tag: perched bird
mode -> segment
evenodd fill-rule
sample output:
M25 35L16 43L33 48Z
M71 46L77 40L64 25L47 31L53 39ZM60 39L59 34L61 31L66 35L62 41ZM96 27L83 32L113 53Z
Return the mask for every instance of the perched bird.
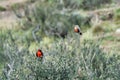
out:
M77 25L75 25L74 30L74 32L79 33L81 36L82 34L82 33L79 26Z
M39 48L37 52L36 51L36 56L40 58L44 57L43 56L43 53Z

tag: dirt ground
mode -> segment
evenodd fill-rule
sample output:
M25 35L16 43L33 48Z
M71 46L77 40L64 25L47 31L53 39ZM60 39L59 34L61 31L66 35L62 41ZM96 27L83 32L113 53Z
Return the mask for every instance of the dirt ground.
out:
M16 3L21 3L27 1L25 0L3 0L1 1L0 2L0 6L6 7L6 8Z
M13 11L9 9L11 5L12 6L13 4L16 4L16 3L23 3L26 2L27 0L0 0L0 6L4 7L4 8L6 8L6 11L0 11L0 30L1 28L12 28L12 26L13 24L16 24L17 20L16 20L16 17ZM97 11L106 11L102 9L102 10L101 9ZM114 8L110 8L110 10L113 10ZM120 2L120 0L114 0ZM96 10L95 11L92 11L92 12L96 12ZM90 10L89 12L91 12ZM118 9L118 6L117 6ZM115 8L116 8L116 7ZM107 10L108 10L108 9Z
M16 21L16 17L13 11L8 9L10 8L9 7L13 5L14 4L18 3L22 3L26 1L27 0L1 0L0 2L0 6L4 7L5 9L6 7L6 11L0 11L0 28L12 28L13 24L16 24L17 20Z

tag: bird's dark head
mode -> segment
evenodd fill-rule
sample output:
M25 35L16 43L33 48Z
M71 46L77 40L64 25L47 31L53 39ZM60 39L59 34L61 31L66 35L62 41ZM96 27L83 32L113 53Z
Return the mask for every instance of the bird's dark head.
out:
M39 49L37 50L41 52L41 49Z

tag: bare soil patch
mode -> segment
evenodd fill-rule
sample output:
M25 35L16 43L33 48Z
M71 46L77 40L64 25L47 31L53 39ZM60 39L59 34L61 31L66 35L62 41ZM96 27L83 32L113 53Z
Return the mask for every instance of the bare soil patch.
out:
M6 7L6 11L0 11L0 28L12 28L13 24L16 24L17 22L17 20L15 19L17 19L13 11L8 9L13 5L17 3L23 3L27 1L28 0L3 0L1 1L0 2L0 6L4 7L5 9Z

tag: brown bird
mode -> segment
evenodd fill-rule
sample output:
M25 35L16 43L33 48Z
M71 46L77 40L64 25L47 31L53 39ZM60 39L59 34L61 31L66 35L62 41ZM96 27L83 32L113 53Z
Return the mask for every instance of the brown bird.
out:
M74 30L74 32L79 33L81 36L82 34L82 33L79 26L77 25L75 25Z
M44 57L43 56L43 53L39 48L37 52L36 51L36 56L40 58Z

